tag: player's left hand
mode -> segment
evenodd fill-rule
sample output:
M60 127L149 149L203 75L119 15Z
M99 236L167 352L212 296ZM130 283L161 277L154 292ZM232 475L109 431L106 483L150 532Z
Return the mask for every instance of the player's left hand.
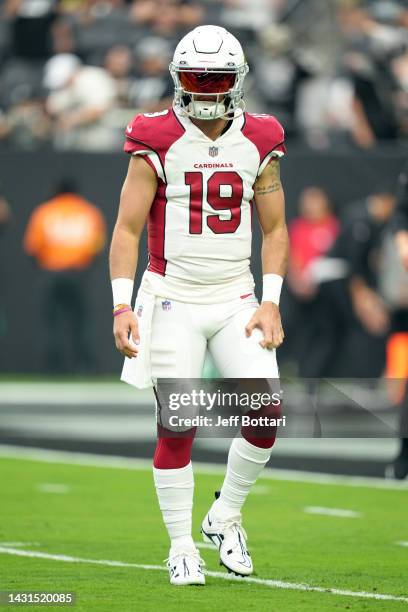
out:
M262 348L272 350L270 349L278 348L283 342L284 336L279 309L277 305L272 302L263 302L254 314L245 329L247 337L250 337L254 329L257 328L262 331L264 338L259 344Z

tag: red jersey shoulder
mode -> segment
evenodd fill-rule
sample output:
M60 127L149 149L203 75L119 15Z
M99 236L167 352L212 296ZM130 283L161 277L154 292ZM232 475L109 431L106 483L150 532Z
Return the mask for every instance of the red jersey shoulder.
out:
M160 157L164 157L169 147L184 134L184 129L171 108L162 112L140 114L136 115L128 125L125 131L126 140L124 148L125 152L130 153L134 153L147 149L156 152Z
M283 155L286 153L285 142L285 136L284 129L278 120L274 116L265 114L257 114L245 113L245 124L242 130L243 134L257 147L261 161L268 155L274 152L278 155Z

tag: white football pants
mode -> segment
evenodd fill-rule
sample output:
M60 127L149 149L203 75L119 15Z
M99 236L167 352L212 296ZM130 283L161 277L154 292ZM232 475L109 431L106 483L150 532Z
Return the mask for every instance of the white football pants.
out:
M253 295L243 299L239 297L231 301L208 305L196 305L156 297L152 319L150 353L152 378L201 378L207 347L223 379L224 378L264 378L277 379L279 376L275 350L264 349L258 344L263 338L262 332L256 328L248 339L245 333L245 327L258 307Z

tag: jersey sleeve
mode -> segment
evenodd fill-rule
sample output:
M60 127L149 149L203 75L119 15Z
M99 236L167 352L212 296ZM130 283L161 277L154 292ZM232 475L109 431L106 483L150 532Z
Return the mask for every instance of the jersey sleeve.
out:
M154 169L157 175L162 181L166 183L165 165L167 152L172 145L186 132L171 108L163 111L152 113L140 114L135 117L126 128L125 133L126 139L124 147L125 152L134 155L139 155L145 158Z
M160 152L154 148L157 144L151 132L151 127L145 119L144 115L138 115L126 126L125 135L124 151L131 155L137 155L143 157L149 164L155 172L158 178L164 180L164 172L160 157Z
M243 131L244 135L255 145L258 151L260 159L258 172L258 176L260 175L273 157L280 158L286 154L285 137L284 129L277 119L271 115L259 115L246 113L246 122Z

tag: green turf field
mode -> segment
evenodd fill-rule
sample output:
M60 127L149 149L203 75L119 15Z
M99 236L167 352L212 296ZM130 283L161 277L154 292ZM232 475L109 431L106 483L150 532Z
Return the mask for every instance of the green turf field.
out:
M224 579L216 575L208 575L206 587L170 587L166 571L130 567L125 564L162 566L168 551L168 544L157 506L150 471L48 463L18 459L0 459L0 590L74 591L78 599L72 610L112 612L155 611L207 611L214 610L255 611L408 610L408 547L398 546L395 542L408 541L408 489L392 490L284 481L262 480L245 507L244 521L259 583ZM221 475L197 474L196 479L194 526L197 541L200 521L207 510L215 488L220 485ZM299 583L315 587L407 597L406 601L382 600L303 590ZM348 518L308 514L303 511L306 506L347 509L362 513L358 518ZM208 571L227 574L219 567L216 550L202 549L201 553L206 562ZM82 562L63 562L57 558L62 555L84 560L123 561L124 567ZM18 551L25 556L27 551L57 556L53 558L18 556ZM291 583L280 589L273 583L262 583L262 579ZM63 609L48 605L46 609ZM4 554L9 548L14 554Z

